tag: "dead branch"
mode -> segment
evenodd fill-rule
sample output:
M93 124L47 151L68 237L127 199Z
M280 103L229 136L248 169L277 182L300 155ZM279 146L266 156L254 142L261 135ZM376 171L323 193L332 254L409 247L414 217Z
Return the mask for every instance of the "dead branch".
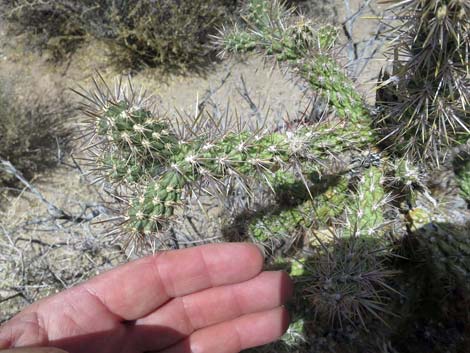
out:
M21 182L41 203L45 205L49 214L52 219L57 220L62 220L77 223L89 222L100 214L102 212L98 209L94 210L91 214L87 216L85 215L89 207L87 204L79 215L73 215L61 209L49 201L43 196L41 192L25 179L21 172L14 167L11 162L1 159L0 160L0 168L6 172L11 174Z

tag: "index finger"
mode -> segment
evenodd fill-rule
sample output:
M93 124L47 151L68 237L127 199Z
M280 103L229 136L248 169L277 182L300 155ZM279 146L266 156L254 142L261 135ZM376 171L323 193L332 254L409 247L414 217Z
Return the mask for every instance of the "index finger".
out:
M132 262L100 275L82 285L84 289L95 297L113 314L124 320L135 320L152 312L172 298L186 295L209 288L246 281L256 276L261 272L263 264L263 257L259 249L254 245L246 243L232 243L228 244L214 244L181 250L164 252Z

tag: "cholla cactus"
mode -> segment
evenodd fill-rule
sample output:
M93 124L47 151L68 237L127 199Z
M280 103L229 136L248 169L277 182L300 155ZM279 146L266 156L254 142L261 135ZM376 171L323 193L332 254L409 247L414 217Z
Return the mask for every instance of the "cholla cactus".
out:
M408 154L413 158L418 158L424 161L429 158L438 163L445 157L444 153L446 148L468 140L470 133L470 117L468 109L470 100L470 87L468 61L468 55L470 48L470 6L467 1L453 0L406 0L394 5L391 10L396 13L402 23L390 32L394 35L392 50L394 67L392 75L385 73L379 86L377 100L382 112L378 117L377 124L390 150L400 154Z
M384 322L383 316L388 313L387 306L393 296L399 294L387 284L388 278L397 273L388 269L386 264L387 258L383 255L382 246L365 241L360 235L346 235L336 231L331 231L329 239L327 234L316 234L315 236L329 241L322 241L322 246L318 248L316 254L309 258L302 281L306 283L305 288L305 297L314 310L318 319L326 320L332 324L342 326L346 324L360 325L366 328L371 318Z
M365 142L352 131L348 134L335 123L326 122L310 125L300 125L289 131L271 131L267 129L239 130L231 126L222 127L222 123L209 127L213 119L199 115L193 123L196 127L177 129L169 124L169 120L154 112L144 98L137 95L131 85L126 88L119 82L114 93L103 81L96 91L87 98L89 103L84 109L91 118L90 124L94 130L89 135L86 149L91 151L92 170L98 173L100 178L136 191L129 202L126 231L141 237L162 231L173 216L177 206L184 203L184 195L194 193L204 181L217 183L226 178L236 179L248 188L244 181L249 178L256 178L267 183L272 190L276 189L276 175L288 175L294 170L321 170L319 162L353 145L357 146Z
M433 220L437 217L428 210L419 207L410 211L407 216L410 228L413 233L412 238L418 245L413 250L413 256L418 257L421 261L424 259L424 264L432 273L436 282L439 281L451 289L457 287L463 288L470 294L470 240L468 227L454 225L451 223L438 223Z
M292 11L285 10L283 5L277 1L271 2L264 0L253 0L248 2L248 7L247 24L244 29L237 25L230 31L222 31L218 41L222 49L221 53L232 52L245 52L258 49L269 55L274 55L278 61L288 61L298 66L298 70L301 75L309 84L312 89L320 93L326 100L329 106L344 121L331 129L331 141L335 140L332 144L338 146L338 150L344 150L344 140L352 142L349 146L354 145L364 147L378 139L371 126L371 116L362 98L355 89L351 81L329 53L335 44L338 37L338 30L330 25L319 27L314 25L312 21L301 16L293 20Z
M330 48L336 39L338 33L334 27L328 26L318 29L312 20L303 16L293 17L294 9L288 9L281 1L249 0L242 16L244 22L240 25L235 25L229 29L222 29L216 40L222 49L221 54L247 52L257 49L263 50L266 54L275 56L279 61L300 60L306 56L313 48L326 50Z

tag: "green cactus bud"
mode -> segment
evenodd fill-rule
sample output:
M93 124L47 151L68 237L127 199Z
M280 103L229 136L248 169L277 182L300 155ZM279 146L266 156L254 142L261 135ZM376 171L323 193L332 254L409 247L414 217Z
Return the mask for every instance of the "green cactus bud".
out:
M281 338L281 341L289 347L294 347L301 344L306 342L306 330L305 328L306 324L304 319L297 319L292 322L286 332Z
M290 276L293 277L300 277L305 275L306 273L305 264L306 260L307 259L303 258L297 261L293 261L291 265Z
M446 5L441 5L437 11L436 18L437 18L439 22L443 22L446 17L448 14L448 9Z

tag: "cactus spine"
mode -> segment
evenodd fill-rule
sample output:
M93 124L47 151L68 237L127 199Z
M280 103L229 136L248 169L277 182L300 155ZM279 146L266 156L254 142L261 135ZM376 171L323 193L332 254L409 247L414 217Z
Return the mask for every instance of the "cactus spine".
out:
M377 124L386 141L390 150L401 155L406 154L412 158L424 161L429 158L438 163L444 159L446 149L468 140L470 133L470 116L467 108L470 102L468 56L470 41L468 34L470 30L470 8L467 1L441 0L432 1L424 0L414 0L399 3L393 8L402 22L400 26L394 26L394 45L390 56L394 61L392 76L385 72L379 87L377 99L382 111L377 120Z

